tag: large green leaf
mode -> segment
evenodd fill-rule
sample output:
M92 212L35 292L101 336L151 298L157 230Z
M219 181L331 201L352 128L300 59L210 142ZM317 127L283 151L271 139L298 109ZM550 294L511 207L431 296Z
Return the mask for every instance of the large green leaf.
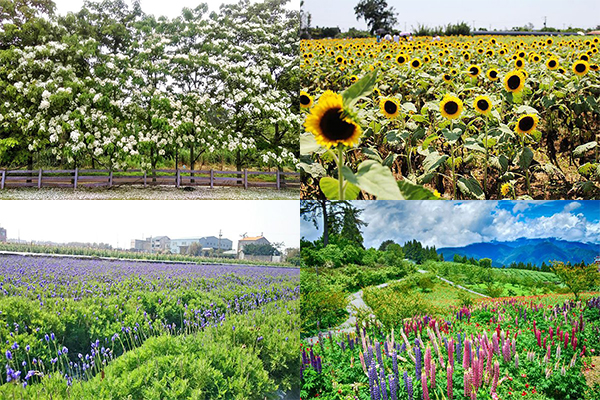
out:
M302 155L307 155L317 151L322 148L316 141L314 135L309 133L302 133L300 136L300 151Z
M403 199L395 179L392 174L390 169L373 160L366 160L360 164L355 175L348 167L343 169L344 176L347 180L361 189L375 196L380 200L399 200Z
M575 158L579 158L585 155L586 152L595 148L599 144L595 141L592 141L579 146L575 148L574 152L573 150L573 155Z
M321 164L317 163L310 163L300 162L298 165L300 169L304 170L305 172L309 174L314 178L319 178L324 176L327 174L326 171Z
M398 184L400 191L405 200L438 200L440 199L430 191L422 186L414 184L405 179L406 180L399 181Z
M425 171L431 171L435 170L447 160L449 156L447 155L440 155L436 152L432 152L434 153L431 153L424 159L423 164Z
M527 147L522 148L517 154L516 163L523 169L528 169L532 162L534 157L533 153L531 149Z
M329 177L324 177L320 179L319 185L322 191L329 200L340 200L339 191L339 180ZM360 189L355 185L345 180L343 189L344 193L344 200L355 200L360 192Z
M465 143L464 147L468 149L480 152L485 153L486 150L480 142L473 138L467 138L465 142Z
M377 70L371 72L366 75L361 79L347 89L342 93L342 97L345 108L352 108L360 98L367 96L372 92L377 78Z
M463 177L458 180L457 185L461 192L466 195L474 198L478 200L485 200L485 196L482 188L477 180L473 178L465 178Z

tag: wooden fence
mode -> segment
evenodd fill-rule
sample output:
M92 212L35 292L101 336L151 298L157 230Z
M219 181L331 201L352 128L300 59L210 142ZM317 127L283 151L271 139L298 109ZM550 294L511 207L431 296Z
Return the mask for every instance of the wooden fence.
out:
M116 171L92 169L77 169L71 170L0 170L0 189L23 187L36 187L71 188L76 189L80 187L109 187L127 185L160 186L174 186L178 188L190 186L206 186L212 188L216 186L227 186L242 187L246 189L250 187L263 187L280 189L285 188L298 188L300 184L299 173L278 171L268 172L243 170L238 171L196 170L180 170L158 169L147 173L140 170ZM258 179L258 176L274 176L274 181Z

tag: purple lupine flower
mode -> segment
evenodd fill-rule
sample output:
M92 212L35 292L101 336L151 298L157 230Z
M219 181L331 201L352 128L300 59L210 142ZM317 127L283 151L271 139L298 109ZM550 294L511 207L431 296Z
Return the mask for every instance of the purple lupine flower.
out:
M379 385L376 366L373 358L369 368L368 376L371 395L371 400L381 400L380 390Z
M25 349L28 353L30 350L30 346L28 345L26 345Z
M397 385L399 381L398 359L395 351L392 351L391 355L392 359L392 368L394 375L396 383Z
M388 399L387 394L387 387L384 370L384 368L382 365L380 372L380 376L381 394L382 400L386 400Z
M379 342L376 342L375 345L377 360L379 365L382 366L383 366L383 361L382 356L381 347Z
M409 400L413 400L414 399L413 392L413 385L412 380L410 376L408 376L407 381L407 391Z
M13 356L12 358L12 354L10 350L7 350L5 354L7 359L8 360L12 360Z
M394 377L394 375L390 375L389 377L390 393L390 400L397 400L397 396L398 382L397 378Z
M419 380L421 379L422 365L422 358L421 351L420 347L416 346L414 349L415 353L415 365L416 379Z

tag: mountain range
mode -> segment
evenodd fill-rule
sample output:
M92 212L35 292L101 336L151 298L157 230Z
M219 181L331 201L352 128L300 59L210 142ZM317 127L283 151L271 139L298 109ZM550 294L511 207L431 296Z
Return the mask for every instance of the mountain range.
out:
M445 260L451 261L455 254L477 259L490 258L494 267L499 267L516 262L530 263L539 266L544 262L548 265L550 261L558 261L574 263L591 263L600 253L600 245L592 243L574 242L553 238L534 239L521 238L508 242L493 241L482 243L475 243L460 247L450 247L437 249L438 254L443 254Z

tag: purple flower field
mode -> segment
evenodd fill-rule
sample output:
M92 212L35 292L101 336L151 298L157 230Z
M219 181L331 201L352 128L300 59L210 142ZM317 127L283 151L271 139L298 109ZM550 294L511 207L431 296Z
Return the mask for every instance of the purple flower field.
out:
M0 350L6 360L6 375L0 376L0 384L17 384L25 388L40 382L48 375L61 376L70 386L75 381L88 380L99 374L103 375L106 366L123 354L143 345L148 338L167 335L176 336L194 334L222 326L231 316L255 313L267 306L282 310L299 296L299 269L247 266L200 265L46 257L0 256Z

